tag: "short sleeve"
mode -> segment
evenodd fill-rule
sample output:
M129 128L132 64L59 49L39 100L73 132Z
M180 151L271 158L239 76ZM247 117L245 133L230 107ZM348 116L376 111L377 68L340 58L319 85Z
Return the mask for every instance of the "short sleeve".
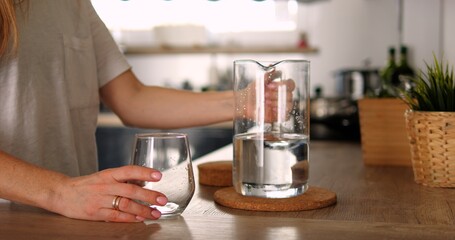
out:
M124 72L131 68L124 55L120 50L109 31L105 25L99 17L90 1L86 1L89 3L87 5L88 15L90 19L91 31L96 59L99 88L106 84L110 81Z

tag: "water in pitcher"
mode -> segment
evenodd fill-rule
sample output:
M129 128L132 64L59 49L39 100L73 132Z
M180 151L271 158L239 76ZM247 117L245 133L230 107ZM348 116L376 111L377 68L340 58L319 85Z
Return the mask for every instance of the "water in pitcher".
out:
M307 182L309 173L308 160L309 149L308 140L308 136L301 134L264 132L266 133L251 133L239 134L234 137L234 163L233 173L234 185L236 191L248 196L255 196L269 198L284 198L296 196L304 193L308 187Z

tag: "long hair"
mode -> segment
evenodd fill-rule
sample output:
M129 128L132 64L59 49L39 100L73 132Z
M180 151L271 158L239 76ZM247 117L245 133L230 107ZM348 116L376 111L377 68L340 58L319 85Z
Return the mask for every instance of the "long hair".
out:
M18 31L16 23L15 0L2 0L0 3L0 56L9 53L9 51L15 53L17 48L18 42Z

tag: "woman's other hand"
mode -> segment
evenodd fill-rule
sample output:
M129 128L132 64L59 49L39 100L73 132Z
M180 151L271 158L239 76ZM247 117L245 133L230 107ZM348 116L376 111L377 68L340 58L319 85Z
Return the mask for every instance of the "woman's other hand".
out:
M124 167L108 169L91 175L73 178L69 178L61 183L56 195L54 205L56 209L50 209L56 212L71 218L115 222L139 222L148 219L158 219L162 214L157 210L138 203L134 199L156 205L165 205L168 199L161 193L143 188L134 184L126 183L129 181L150 181L155 182L160 180L162 175L159 171L141 166L124 166Z

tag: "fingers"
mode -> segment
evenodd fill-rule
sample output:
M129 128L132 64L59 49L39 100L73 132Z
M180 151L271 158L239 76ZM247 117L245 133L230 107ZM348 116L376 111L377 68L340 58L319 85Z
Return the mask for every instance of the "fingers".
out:
M265 95L265 99L266 109L286 109L287 111L292 109L293 101L293 95L292 91L295 89L295 85L294 81L290 80L286 80L286 81L278 83L270 84L266 90Z
M118 168L109 169L108 171L104 171L99 174L105 174L108 176L103 176L114 180L113 183L115 184L109 184L109 189L107 189L108 193L113 195L117 195L131 199L135 199L138 200L155 205L162 205L166 204L167 200L165 196L161 193L143 188L146 182L156 182L160 180L162 176L161 172L153 169L139 166L135 166L131 165ZM163 199L166 201L163 204ZM159 203L161 199L162 204Z
M151 181L155 182L160 180L162 176L161 172L157 170L150 168L140 166L130 165L128 166L124 166L122 167L109 169L102 171L99 173L102 177L102 178L114 180L116 182L124 182L137 180L146 181Z
M158 219L162 214L157 210L148 206L151 205L164 206L168 201L166 196L159 192L143 188L143 184L133 184L127 182L155 182L160 180L162 175L159 171L141 166L126 166L124 167L110 169L100 172L99 174L105 184L99 186L101 191L105 192L107 200L107 210L102 213L107 220L107 221L120 222L142 221L146 219ZM114 207L115 196L120 196L119 200Z
M278 106L279 104L283 104L283 101L280 102L279 100L281 100L278 92L267 92L266 95L265 103L270 106ZM286 101L285 101L287 104L292 103L293 97L292 93L286 92L285 95L286 93L285 97Z
M161 217L161 213L157 210L149 206L145 203L142 204L125 197L119 197L118 208L114 209L107 208L100 211L100 214L103 215L105 220L111 222L138 222L143 221L146 219L151 219L155 220Z
M158 216L153 216L152 214L148 215L154 217L144 217L126 212L121 211L117 210L107 209L102 209L98 212L101 218L100 220L108 222L141 222L145 220L146 219L156 220L157 219L162 215L159 211L155 210L153 210L157 212ZM153 209L149 208L149 212L153 211L151 210Z
M292 92L295 88L296 87L295 82L294 80L290 79L287 80L275 82L270 82L266 84L267 89L271 90L275 90L279 88L281 86L286 86L286 88L288 92Z
M293 99L293 92L296 88L296 84L294 80L290 79L284 80L281 79L281 72L273 69L264 73L264 85L265 121L268 122L275 122L280 118L282 122L287 119L294 106ZM256 94L256 89L258 82L255 81L245 89L237 96L240 102L239 106L245 106L242 108L236 108L236 116L255 120L256 117L257 106L262 100L258 100ZM274 80L279 79L279 82Z
M118 195L125 198L133 199L137 200L154 205L164 205L167 203L167 199L165 195L159 192L147 189L134 184L124 183L118 183L120 184L109 185L109 189L106 189L106 193L110 195Z
M292 110L294 106L293 99L293 91L295 88L295 82L290 79L283 81L277 82L273 82L267 85L265 99L265 113L267 122L286 121L289 117Z
M275 79L280 78L281 78L281 71L276 71L275 67L274 69L273 67L272 69L264 73L264 82L267 86L270 82L271 84Z
M162 215L159 211L155 209L150 207L147 203L141 203L143 204L134 201L128 198L121 198L119 204L118 210L124 212L139 216L145 219L157 219ZM164 199L160 200L163 204L159 204L160 206L166 204L167 200L165 197L161 197Z
M120 183L115 185L111 190L119 195L106 195L104 203L105 207L100 209L98 214L102 217L103 220L113 222L134 222L143 221L146 219L157 219L161 217L161 213L151 206L164 206L168 201L166 197L161 193L143 188L133 184L124 183Z
M123 212L118 210L108 209L100 209L99 212L100 220L108 222L141 222L145 220L144 218L127 212ZM152 219L152 218L145 218L148 219ZM154 218L153 219L157 219L158 218Z
M71 218L102 221L128 222L133 222L142 221L146 219L157 219L162 215L155 209L148 206L150 205L162 206L167 203L167 199L165 195L159 192L147 189L134 184L126 183L129 181L138 181L155 182L161 180L161 173L156 170L144 167L136 166L128 166L118 168L110 169L90 175L72 178L62 183L58 189L58 193L52 201L55 202L51 210ZM120 196L119 201L116 201L116 196ZM145 205L140 204L139 201L144 203Z

